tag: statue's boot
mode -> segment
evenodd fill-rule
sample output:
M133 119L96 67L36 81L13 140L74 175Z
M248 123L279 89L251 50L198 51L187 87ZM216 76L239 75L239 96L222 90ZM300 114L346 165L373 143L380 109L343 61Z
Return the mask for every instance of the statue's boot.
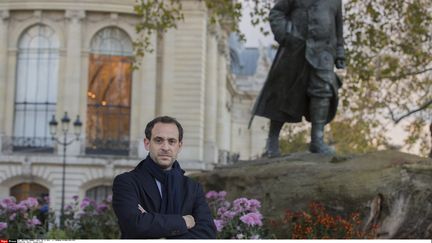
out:
M310 104L310 116L312 124L311 137L311 141L309 151L313 153L328 154L335 154L335 150L328 145L324 143L324 128L326 124L329 111L330 103L330 99L326 98L318 98L312 97Z
M270 125L269 134L267 139L266 150L263 155L263 156L271 158L280 156L279 141L279 137L280 131L283 125L283 122L272 120L271 119Z

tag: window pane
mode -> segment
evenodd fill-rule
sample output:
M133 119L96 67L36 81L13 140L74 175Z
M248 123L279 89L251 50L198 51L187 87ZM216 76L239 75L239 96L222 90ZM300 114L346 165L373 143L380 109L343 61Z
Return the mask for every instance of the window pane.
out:
M96 186L86 191L86 197L99 203L103 201L104 200L106 200L109 195L112 195L112 187L110 186Z
M29 197L34 197L38 199L43 201L45 197L49 195L49 191L48 188L36 183L22 183L12 187L10 190L10 195L15 197L17 201L18 202L26 199Z
M111 27L109 28L105 28L98 32L92 40L91 45L91 52L95 54L109 55L116 56L133 56L133 48L132 43L128 35L122 30L118 28Z
M15 151L29 149L34 152L41 151L52 151L52 142L49 135L48 121L55 112L57 92L59 52L59 43L54 31L50 28L44 25L35 25L26 31L21 37L19 42L17 70L14 127L13 145Z
M87 132L86 153L115 154L127 155L129 148L130 114L132 65L131 58L128 56L132 54L132 46L129 37L122 31L116 28L106 28L97 33L95 37L92 41L92 53L89 62L89 82L87 96Z

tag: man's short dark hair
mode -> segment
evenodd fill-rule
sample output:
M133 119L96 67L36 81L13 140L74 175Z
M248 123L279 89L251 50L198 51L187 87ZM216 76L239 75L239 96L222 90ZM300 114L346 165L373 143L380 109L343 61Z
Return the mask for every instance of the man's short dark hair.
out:
M177 126L179 133L179 140L181 143L183 136L183 129L181 125L175 118L168 116L159 116L154 119L147 124L145 130L145 134L146 138L150 140L151 138L152 130L155 124L157 123L174 124Z

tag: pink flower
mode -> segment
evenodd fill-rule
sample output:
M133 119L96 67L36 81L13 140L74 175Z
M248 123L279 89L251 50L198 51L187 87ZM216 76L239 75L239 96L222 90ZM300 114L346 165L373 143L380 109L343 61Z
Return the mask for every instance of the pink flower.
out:
M71 198L75 201L78 201L79 197L78 195L75 195Z
M209 191L208 193L207 191L206 197L208 200L223 201L225 200L225 197L227 193L226 191L222 191L218 192L214 191Z
M261 205L260 201L259 201L255 199L250 199L249 202L250 210L253 212L257 212L260 207L261 209Z
M109 203L113 202L112 201L112 195L108 195L106 201Z
M259 213L253 212L242 216L241 218L240 216L240 220L244 223L250 226L256 226L254 225L262 226L262 215Z
M15 204L15 202L14 198L8 197L10 198L4 198L1 202L1 203L6 205Z
M220 216L222 216L224 213L228 211L228 208L226 207L220 207L217 211L217 215Z
M224 200L227 193L226 191L221 191L218 193L218 197L223 200L223 198Z
M5 222L0 222L0 232L3 230L7 228L8 224Z
M15 208L16 202L15 204L14 198L10 197L8 198L4 198L4 199L0 201L0 208L7 209L12 209L12 211L15 211L16 209L15 210L16 206Z
M34 226L39 225L42 223L38 220L40 219L35 218L37 217L35 216L34 215L32 219L28 219L27 222L27 227L30 228L34 228Z
M234 200L233 204L233 208L236 212L240 213L246 211L250 209L250 204L248 199L246 198L237 198L239 199Z
M223 220L220 220L216 219L215 218L214 223L218 232L221 232L224 226L224 224Z
M212 199L216 200L218 197L218 193L215 191L210 191L208 192L207 192L205 197L208 199Z
M25 211L26 213L28 209L26 201L21 201L20 203L15 206L17 206L16 208L17 212L18 210L24 213Z
M15 212L19 210L21 208L19 206L15 204L12 204L6 209L11 212Z
M29 209L32 208L34 208L38 206L39 204L36 198L30 197L26 199L27 200L22 201Z
M15 220L16 216L16 213L12 213L9 217L10 222L11 221Z
M227 211L225 212L221 215L221 218L224 220L232 220L237 214L237 212L233 211Z
M85 197L81 203L80 208L83 208L81 209L88 207L91 203L92 205L92 201L88 198L86 196L86 199Z
M97 207L96 211L99 213L101 213L107 210L108 208L109 207L105 204L103 203L99 203L101 204L97 205Z

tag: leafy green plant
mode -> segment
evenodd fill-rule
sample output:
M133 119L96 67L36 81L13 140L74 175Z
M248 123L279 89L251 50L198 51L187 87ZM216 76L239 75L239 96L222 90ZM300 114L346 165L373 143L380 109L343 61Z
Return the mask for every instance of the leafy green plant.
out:
M116 217L112 208L111 197L109 197L102 202L98 203L85 197L80 203L78 196L73 196L73 202L65 207L65 225L64 232L67 237L73 239L117 239L120 237L120 233ZM58 232L60 237L63 237L63 233Z

